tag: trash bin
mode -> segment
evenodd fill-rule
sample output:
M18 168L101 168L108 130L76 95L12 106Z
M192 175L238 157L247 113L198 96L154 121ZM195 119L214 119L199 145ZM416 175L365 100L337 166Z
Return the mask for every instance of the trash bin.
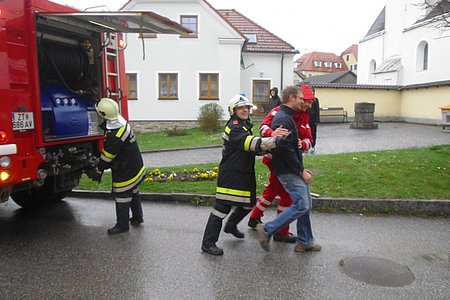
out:
M446 130L447 125L448 126L450 127L450 103L449 105L438 107L441 109L442 115L442 125L444 130Z
M359 103L355 103L355 115L354 120L355 121L350 124L350 128L357 129L377 129L379 124L375 123L374 124L374 119L375 103L361 102Z

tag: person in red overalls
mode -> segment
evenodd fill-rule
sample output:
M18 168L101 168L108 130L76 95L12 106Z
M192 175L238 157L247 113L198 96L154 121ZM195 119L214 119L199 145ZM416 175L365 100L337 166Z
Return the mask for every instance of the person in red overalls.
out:
M265 211L274 200L276 196L280 197L277 210L277 214L281 213L292 204L292 200L272 171L272 163L271 154L265 154L262 161L270 170L269 181L261 196L258 200L250 215L248 226L254 229L258 223L260 223ZM313 140L311 130L309 123L309 116L307 111L311 106L315 98L312 89L307 85L303 85L299 88L303 91L303 97L300 111L294 115L294 119L297 125L299 136L299 147L303 152L307 152L311 147ZM282 128L278 128L273 131L270 126L275 115L281 107L279 105L271 110L262 122L260 126L260 135L266 137L282 135L286 134L286 129ZM297 241L297 237L289 232L289 225L276 233L273 237L274 241L293 243Z

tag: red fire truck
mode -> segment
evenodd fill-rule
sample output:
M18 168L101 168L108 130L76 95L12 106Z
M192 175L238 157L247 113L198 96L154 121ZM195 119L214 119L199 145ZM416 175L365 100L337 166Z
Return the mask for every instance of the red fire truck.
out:
M60 200L78 185L82 173L91 174L100 150L103 137L94 105L101 97L110 97L119 102L122 116L128 118L125 69L123 55L125 33L158 33L179 34L189 32L177 23L152 12L83 12L45 0L0 0L0 202L6 202L10 197L21 207L33 207Z

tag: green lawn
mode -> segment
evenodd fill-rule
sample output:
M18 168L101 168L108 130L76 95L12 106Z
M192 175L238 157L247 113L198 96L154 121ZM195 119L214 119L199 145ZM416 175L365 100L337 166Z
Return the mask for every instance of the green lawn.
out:
M310 156L306 156L304 160L305 166L314 172L314 181L312 185L312 192L318 193L321 197L344 198L402 199L450 199L450 145L443 145L426 148L390 151L364 152L356 153ZM174 182L145 182L140 185L140 191L160 193L171 192L201 194L214 194L216 181ZM101 185L93 182L84 176L81 182L80 188L92 190L110 190L111 182L110 174L105 172ZM258 186L257 193L261 195L268 178L268 172L266 167L258 160L255 167L256 169ZM201 170L212 170L215 164L205 164L166 168L161 168L162 172L168 174L174 172L180 175L184 169L191 170L195 167Z
M141 151L180 148L221 145L223 141L222 139L223 131L220 131L216 133L206 133L199 128L191 128L193 129L181 130L187 134L185 135L171 136L165 131L137 134L138 143ZM258 130L260 122L254 122L254 134L258 136Z

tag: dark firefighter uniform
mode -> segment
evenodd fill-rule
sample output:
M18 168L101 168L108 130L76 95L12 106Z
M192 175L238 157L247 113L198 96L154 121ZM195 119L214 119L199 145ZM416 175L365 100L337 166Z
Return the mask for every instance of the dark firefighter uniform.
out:
M98 169L101 173L106 169L110 168L112 173L112 193L116 203L117 223L115 227L120 231L127 231L129 227L129 220L132 224L137 225L143 222L143 216L142 209L139 197L138 185L141 183L145 176L145 169L140 151L133 131L128 123L120 116L117 122L105 121L106 128L104 144L98 165ZM131 208L133 218L129 219L129 208ZM120 125L113 126L110 124L118 124ZM107 231L112 235L114 232Z

